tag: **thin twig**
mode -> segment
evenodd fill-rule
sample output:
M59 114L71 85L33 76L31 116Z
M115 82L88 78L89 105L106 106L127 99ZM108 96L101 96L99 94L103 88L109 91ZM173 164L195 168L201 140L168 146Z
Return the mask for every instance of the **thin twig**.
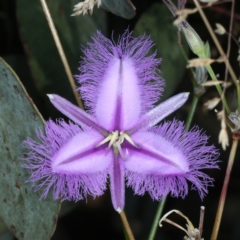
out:
M237 87L237 91L238 105L238 113L240 113L240 83L238 80Z
M228 164L227 168L223 185L220 197L217 211L216 215L213 229L212 233L211 240L216 240L218 235L220 225L223 211L226 197L229 181L233 165L235 158L237 148L238 144L238 140L237 139L233 139L232 145L229 157Z
M204 217L205 211L205 207L203 206L201 206L200 211L200 216L199 225L199 229L198 227L200 234L200 236L202 236L203 228Z
M235 0L232 0L231 12L230 21L229 27L228 42L227 53L226 55L229 60L230 51L231 49L231 36L233 24L233 18L235 6ZM230 61L226 61L226 65L225 76L224 80L225 82L227 81L229 62ZM226 85L225 83L225 85L225 86L223 90L225 93Z
M193 0L207 28L217 48L222 58L225 59L226 63L227 62L229 63L227 64L229 72L235 84L237 79L236 75L233 70L230 63L229 62L228 58L226 58L226 55L221 46L210 24L199 3L198 0Z
M130 240L134 240L134 237L131 229L127 219L124 211L121 211L120 214L121 219L127 233Z
M237 39L232 33L228 33L226 34L230 34L231 37L233 41L234 41L238 48L240 48L240 45Z
M187 230L182 227L178 224L166 218L165 220L164 218L164 221L176 227L177 228L178 228L183 231L189 236L189 234Z
M235 0L232 0L231 11L230 21L229 28L228 41L226 57L227 57L228 61L225 61L226 66L225 71L225 75L224 80L225 84L223 86L223 94L224 96L226 91L227 85L227 81L228 75L229 63L229 59L231 47L231 40L232 40L231 36L233 24L233 18L235 6ZM224 110L225 111L224 107L223 106L223 113L225 114ZM240 84L236 84L237 86ZM223 120L224 122L224 119Z
M217 6L213 6L207 9L220 13L221 13L225 15L230 16L231 12L230 14L230 11L229 11L224 8L222 8ZM240 14L236 13L234 15L234 19L236 20L240 20Z
M218 85L216 85L216 88L221 98L223 104L228 115L232 112L231 111L229 107L225 97L220 86ZM211 66L212 65L208 65L207 67L206 65L206 68L209 74L212 79L213 80L217 80L217 78Z
M64 67L66 73L75 97L77 103L80 108L84 109L83 103L82 102L76 90L76 85L71 71L62 46L56 29L54 24L52 18L45 0L40 0L41 4L42 4L43 10L45 15L50 29L54 40L58 51Z

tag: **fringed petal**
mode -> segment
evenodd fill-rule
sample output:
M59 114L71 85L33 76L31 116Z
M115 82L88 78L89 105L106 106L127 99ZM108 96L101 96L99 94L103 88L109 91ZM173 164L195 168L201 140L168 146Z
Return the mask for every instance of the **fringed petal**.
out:
M157 175L168 175L181 174L189 171L189 165L186 158L179 149L175 148L173 144L161 136L152 132L138 132L131 136L133 141L139 148L139 149L132 147L127 149L128 153L125 163L125 167L130 171L138 172L142 174Z
M96 117L102 126L108 126L108 130L123 129L133 126L139 118L141 113L141 106L140 91L137 78L133 64L131 59L123 59L116 56L112 60L107 70L106 69L105 77L102 83L99 87L98 94L98 100L96 104L95 111Z
M155 59L156 53L150 56L146 56L153 44L152 40L144 35L134 39L127 30L116 44L107 39L99 32L93 39L93 43L89 43L87 48L84 49L85 57L80 68L81 74L77 78L81 86L79 90L89 111L94 114L103 126L110 126L109 130L113 130L117 128L128 128L135 124L139 116L149 110L158 99L162 91L163 80L158 75L157 67L160 63L160 59Z
M59 121L57 125L52 121L48 121L45 128L46 136L42 131L38 131L37 134L41 142L37 142L31 139L27 139L23 144L25 148L29 149L29 152L25 153L25 157L23 160L27 162L22 166L28 169L31 175L28 182L33 182L36 191L43 188L43 192L40 198L45 198L50 190L53 190L54 199L69 200L77 201L87 197L87 193L95 197L103 194L103 192L106 188L107 175L111 161L109 158L102 155L102 158L97 155L97 159L101 158L101 163L99 164L94 163L95 159L92 157L89 158L90 166L94 165L93 169L86 165L88 160L83 158L84 164L76 164L71 165L74 161L67 164L66 172L62 169L53 168L54 160L60 164L60 159L65 157L60 154L66 154L74 155L79 147L81 150L86 143L83 141L88 133L83 133L79 126L70 123L68 124L63 121ZM85 141L89 143L95 141L94 138L100 138L96 140L99 140L103 138L98 134L94 134L90 131L89 137ZM78 137L82 134L84 139ZM84 171L79 171L81 166ZM63 153L64 147L67 151ZM69 149L74 152L68 152ZM101 149L97 154L101 153ZM73 143L77 143L74 146Z
M147 190L153 199L160 200L169 193L173 196L177 197L178 196L185 197L188 192L188 187L187 180L192 181L193 188L197 189L202 199L208 191L207 188L212 185L213 179L199 170L206 169L218 168L217 164L217 160L219 153L214 146L207 146L208 137L204 134L196 127L192 128L189 132L185 132L183 123L175 120L171 122L166 122L160 126L151 129L150 132L159 135L158 143L150 146L154 147L153 151L162 151L165 153L170 150L170 156L175 153L175 161L184 166L188 165L188 169L186 172L182 171L177 173L176 171L170 172L171 168L167 169L163 168L161 173L161 170L156 163L155 172L153 163L148 168L148 164L142 164L143 161L149 162L149 158L141 158L133 164L131 166L131 149L129 149L129 155L125 162L125 170L127 181L127 185L132 187L136 194L143 195ZM177 160L177 153L179 153L179 156ZM182 167L183 169L187 169L187 167ZM140 142L145 141L143 138ZM146 169L142 168L145 165Z

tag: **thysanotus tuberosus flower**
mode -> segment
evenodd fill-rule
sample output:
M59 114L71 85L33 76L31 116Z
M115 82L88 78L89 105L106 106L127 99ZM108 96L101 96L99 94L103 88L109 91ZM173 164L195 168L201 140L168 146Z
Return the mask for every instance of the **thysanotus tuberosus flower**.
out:
M188 179L199 192L202 198L207 191L207 186L212 184L212 179L199 170L207 168L217 168L216 161L218 153L213 146L207 146L207 136L203 134L195 127L190 132L186 132L182 122L175 120L171 122L166 122L159 126L154 125L183 105L188 97L188 93L181 93L167 100L155 107L152 106L158 99L162 91L163 81L158 74L157 67L161 61L155 58L155 54L147 56L148 51L153 44L151 40L144 35L135 39L126 31L116 44L109 40L99 32L87 46L84 50L85 56L80 67L81 74L77 77L80 85L79 90L87 108L87 113L56 94L49 94L50 100L55 107L73 121L68 123L60 119L55 123L50 120L46 123L45 133L38 131L39 143L29 139L24 142L24 146L30 150L27 154L24 167L29 169L31 173L29 181L36 183L36 190L43 189L42 198L46 197L51 188L55 199L81 200L89 194L95 197L103 194L109 176L112 201L115 210L120 212L124 208L125 184L132 187L135 194L141 195L148 191L153 199L160 200L167 194L184 197L188 191Z

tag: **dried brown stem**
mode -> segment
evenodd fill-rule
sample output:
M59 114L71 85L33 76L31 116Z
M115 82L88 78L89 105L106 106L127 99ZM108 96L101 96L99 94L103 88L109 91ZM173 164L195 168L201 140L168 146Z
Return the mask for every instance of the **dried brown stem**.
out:
M228 60L229 58L231 47L231 36L233 24L233 18L235 6L235 0L232 0L231 13L230 19L229 30L228 40L227 55L226 53ZM225 82L227 81L228 69L229 65L228 67L229 61L226 61L226 65L225 76L224 80ZM225 92L226 87L225 86L223 91Z
M213 229L212 233L211 240L216 240L218 235L220 225L223 211L225 203L226 196L229 182L230 177L233 165L235 158L237 148L238 144L238 140L237 139L233 139L232 145L228 162L228 164L227 168L223 185L220 197L217 211L216 215Z
M228 58L226 58L226 55L221 46L210 24L199 3L198 0L193 0L194 2L194 3L198 9L201 16L212 38L222 58L225 59L228 70L235 84L236 84L237 79L236 75L233 70L230 63L229 62Z
M83 103L82 102L76 90L75 80L74 82L74 80L65 54L61 43L56 29L54 24L49 10L45 0L40 0L45 15L50 29L54 40L58 51L64 67L66 73L74 95L78 105L80 108L84 109Z
M221 13L225 15L230 16L231 12L226 9L218 6L213 6L209 8L207 9L209 9L219 13ZM234 15L234 19L239 20L240 20L240 14L236 13Z
M199 225L199 229L198 227L200 234L200 236L202 236L203 228L204 217L205 211L205 207L203 206L201 206L200 211L200 216Z
M130 240L134 240L135 239L133 235L132 231L129 224L124 211L121 211L120 214L121 219L125 229L127 233Z

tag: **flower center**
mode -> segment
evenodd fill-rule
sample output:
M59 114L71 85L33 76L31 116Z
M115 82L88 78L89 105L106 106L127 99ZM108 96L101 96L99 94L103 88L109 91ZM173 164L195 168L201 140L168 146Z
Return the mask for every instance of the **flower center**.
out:
M139 148L140 147L136 145L128 134L123 131L120 131L116 130L112 132L104 139L98 144L96 145L96 149L97 148L102 145L108 142L109 142L107 149L109 149L113 146L115 148L117 148L119 153L123 159L125 158L122 151L121 145L124 141L124 140L128 141L131 145L137 148Z

